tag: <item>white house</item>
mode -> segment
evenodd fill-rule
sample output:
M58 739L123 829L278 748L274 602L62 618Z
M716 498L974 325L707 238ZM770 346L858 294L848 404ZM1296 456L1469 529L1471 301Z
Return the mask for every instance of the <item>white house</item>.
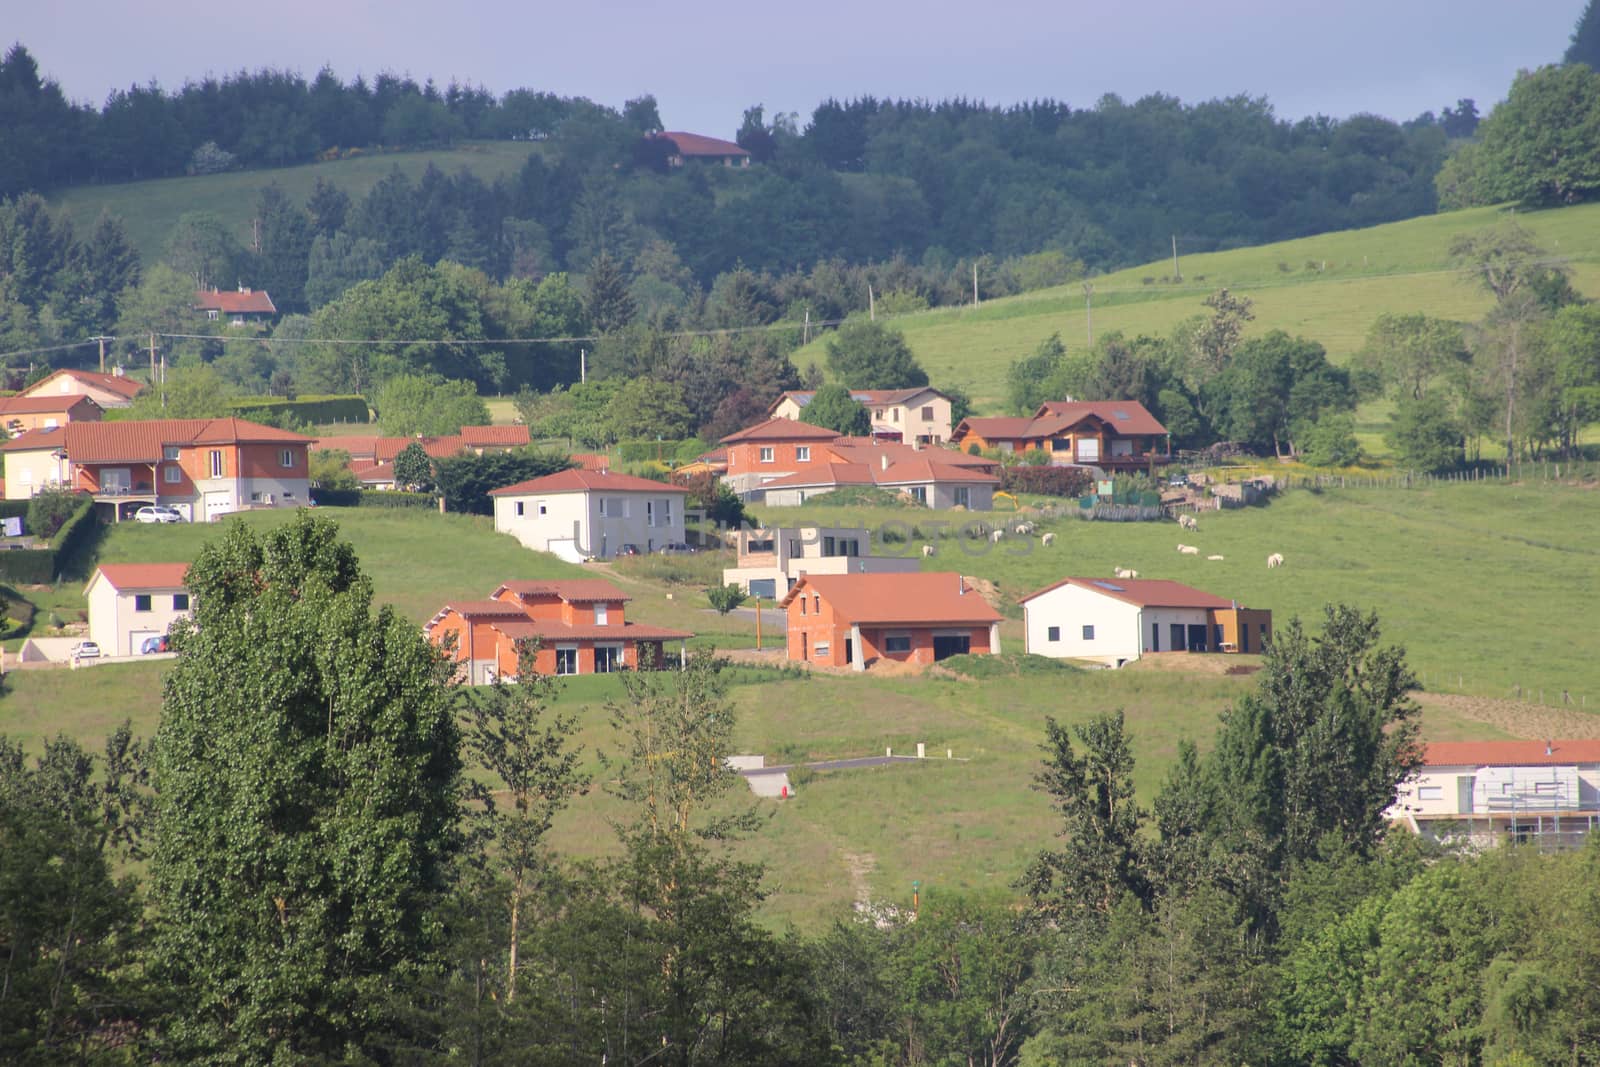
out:
M630 475L576 469L559 472L492 491L496 531L511 534L529 548L550 552L575 563L590 558L609 559L627 550L625 546L642 553L654 552L666 544L685 542L685 504L688 490Z
M1441 742L1426 744L1423 765L1414 779L1399 786L1396 802L1387 813L1390 819L1422 835L1440 839L1457 839L1483 848L1505 842L1531 843L1543 848L1577 847L1600 825L1600 739L1535 741Z
M837 527L804 526L791 528L741 529L737 535L737 566L723 570L724 584L738 584L753 596L775 598L785 594L805 574L886 573L908 573L920 570L920 557L908 554L901 556L873 556L869 529L862 527Z
M1067 577L1024 598L1026 652L1045 656L1094 660L1117 667L1148 652L1176 651L1260 652L1271 639L1271 611L1245 608L1234 601L1167 580Z
M867 410L871 421L871 433L876 438L926 446L949 441L952 431L952 410L950 398L930 386L895 390L853 390L850 395ZM798 420L815 395L814 390L784 392L769 408L768 415Z
M88 601L89 625L88 638L98 644L104 656L131 656L140 654L140 646L148 638L165 635L173 622L190 614L191 604L185 581L188 563L156 563L152 564L102 564L92 575L85 587L84 594Z

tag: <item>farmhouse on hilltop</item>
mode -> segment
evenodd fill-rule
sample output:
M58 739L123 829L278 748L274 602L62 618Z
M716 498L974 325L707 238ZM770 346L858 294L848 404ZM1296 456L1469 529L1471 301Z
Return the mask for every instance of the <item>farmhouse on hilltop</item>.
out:
M1272 638L1271 611L1241 607L1237 602L1169 580L1069 577L1021 598L1025 616L1026 652L1050 657L1098 660L1114 667L1141 657L1144 653L1167 651L1261 653Z
M686 489L629 475L576 469L555 473L491 491L496 531L513 535L528 548L550 552L570 562L611 558L623 551L654 552L664 545L685 542Z
M651 139L669 146L666 161L669 167L682 167L687 162L715 164L743 168L751 165L751 154L736 143L703 135L678 131L666 131L653 134Z
M237 290L220 290L216 288L197 291L195 295L194 308L212 321L225 320L229 325L241 326L251 322L267 321L276 316L277 310L266 290L254 290L240 285Z
M1422 766L1415 779L1401 784L1388 818L1424 836L1442 840L1463 839L1480 848L1509 842L1531 844L1545 849L1582 847L1589 834L1600 828L1600 739L1578 740L1523 740L1427 743Z
M664 642L678 641L680 662L683 642L694 635L688 632L632 622L624 617L629 596L611 583L597 579L543 581L505 581L485 600L456 600L445 605L423 628L429 640L442 648L448 644L470 684L490 684L499 678L514 679L518 672L520 641L538 641L533 670L548 675L607 673L623 669L665 666Z
M1000 614L987 604L959 574L949 572L804 575L778 605L787 611L787 658L792 661L863 670L876 661L928 664L954 655L999 653Z

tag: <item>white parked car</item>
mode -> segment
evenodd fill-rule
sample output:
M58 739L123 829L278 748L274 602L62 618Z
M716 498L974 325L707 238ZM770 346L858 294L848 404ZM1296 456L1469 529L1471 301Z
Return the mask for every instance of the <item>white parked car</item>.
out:
M134 516L137 521L143 523L179 523L184 521L182 516L174 507L163 505L147 505L138 509Z
M74 664L84 660L97 659L101 657L101 649L95 641L83 641L72 647L71 658Z

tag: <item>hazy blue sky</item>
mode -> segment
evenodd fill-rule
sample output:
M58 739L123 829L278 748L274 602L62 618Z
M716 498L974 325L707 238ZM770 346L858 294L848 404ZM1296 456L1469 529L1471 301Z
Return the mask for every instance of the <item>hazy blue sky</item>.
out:
M479 83L497 94L519 86L583 96L614 106L645 92L655 93L666 127L731 137L746 105L799 113L801 124L826 96L970 97L1003 104L1047 95L1086 108L1108 91L1130 100L1158 91L1192 101L1242 93L1267 96L1282 117L1371 111L1401 120L1471 96L1484 114L1504 95L1516 70L1559 60L1584 0L1212 0L920 2L916 4L828 0L796 5L712 0L686 3L517 3L506 0L278 0L274 3L179 0L4 0L3 32L26 46L73 99L101 104L111 89L154 79L170 89L190 78L268 66L298 70L309 78L327 64L344 80L388 69L422 79Z

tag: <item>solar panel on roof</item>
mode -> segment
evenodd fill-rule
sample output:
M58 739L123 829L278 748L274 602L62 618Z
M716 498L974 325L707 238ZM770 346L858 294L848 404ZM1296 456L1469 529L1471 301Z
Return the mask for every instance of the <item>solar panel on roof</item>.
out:
M1094 580L1091 584L1106 590L1116 592L1122 592L1126 590L1123 587L1103 580Z
M1115 419L1125 421L1129 419L1130 417L1127 412L1120 410L1114 410L1113 415Z

